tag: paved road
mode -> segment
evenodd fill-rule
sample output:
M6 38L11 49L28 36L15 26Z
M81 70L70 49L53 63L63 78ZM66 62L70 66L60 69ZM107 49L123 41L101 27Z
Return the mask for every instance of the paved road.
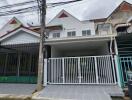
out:
M8 100L7 98L14 98L12 100L30 100L30 96L31 97L33 92L35 89L36 85L34 84L10 84L2 83L4 84L0 84L0 100ZM19 99L14 99L17 98ZM9 99L10 100L12 99Z

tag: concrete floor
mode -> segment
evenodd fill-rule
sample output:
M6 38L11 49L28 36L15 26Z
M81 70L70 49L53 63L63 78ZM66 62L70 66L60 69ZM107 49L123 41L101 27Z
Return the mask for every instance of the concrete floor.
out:
M72 100L96 100L92 98L95 98L96 96L97 100L111 100L110 95L123 95L119 88L116 86L113 87L109 86L103 86L85 85L48 85L47 87L40 92L39 93L36 97L38 98L32 100ZM0 84L0 100L7 100L9 99L2 99L5 98L11 98L11 99L8 100L29 100L31 99L28 97L31 97L34 90L35 90L36 86L36 84L8 84L2 83L4 84ZM120 99L112 99L115 100L122 100ZM15 98L21 98L19 99L13 99ZM42 99L39 99L40 98ZM44 98L46 99L43 99Z
M43 99L38 99L41 100L112 100L111 96L124 96L123 92L122 92L121 88L120 88L116 85L111 86L107 85L106 86L96 85L49 85L46 87L40 92L39 93L37 97L40 98L45 98Z

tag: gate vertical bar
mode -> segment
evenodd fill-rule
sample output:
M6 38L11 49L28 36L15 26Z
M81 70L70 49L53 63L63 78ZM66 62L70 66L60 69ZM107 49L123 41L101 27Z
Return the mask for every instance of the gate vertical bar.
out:
M65 83L65 76L64 63L64 58L62 58L62 69L63 79L63 83Z
M18 52L18 58L17 71L17 75L19 78L20 74L20 66L21 54L22 53Z
M80 84L81 82L81 74L80 61L80 56L78 59L78 71L79 77L78 75L79 81Z
M4 68L5 66L4 71L4 75L6 75L7 65L8 58L8 54L7 52L5 61L5 65Z
M30 58L28 59L30 59L29 63L30 61L29 66L29 77L31 76L31 71L32 67L31 69L32 65L32 54L30 54ZM30 79L29 79L29 83L30 83Z
M98 74L97 61L97 57L94 57L95 65L96 77L96 81L98 85L99 82Z

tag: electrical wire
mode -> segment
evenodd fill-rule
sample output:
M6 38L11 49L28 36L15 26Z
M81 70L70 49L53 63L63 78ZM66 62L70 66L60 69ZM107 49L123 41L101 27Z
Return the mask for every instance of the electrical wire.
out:
M11 5L8 5L0 7L0 10L4 9L4 11L2 12L0 12L0 16L5 16L17 14L28 13L28 12L39 11L41 9L41 5L39 4L41 4L41 0L36 0L38 1L32 1L20 3ZM63 2L51 3L47 3L47 7L49 7L49 8L58 6L67 4L79 1L82 1L80 0L75 0L73 1ZM9 8L7 9L12 8L13 9L15 7L20 7L24 5L24 4L28 5L26 4L32 4L33 3L37 3L35 4L37 5L23 8L21 8L13 10L6 10L6 12L4 8Z
M0 9L5 9L14 7L21 6L34 3L38 3L37 2L33 0L33 1L24 2L15 4L2 6L1 5Z

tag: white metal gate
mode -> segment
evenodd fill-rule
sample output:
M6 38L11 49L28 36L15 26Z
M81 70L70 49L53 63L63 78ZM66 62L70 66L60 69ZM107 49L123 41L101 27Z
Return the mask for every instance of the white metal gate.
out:
M74 57L56 58L50 58L48 61L48 83L51 84L114 84L116 83L115 74L115 70L113 62L113 59L111 55L106 55L108 56L97 56L79 57Z

